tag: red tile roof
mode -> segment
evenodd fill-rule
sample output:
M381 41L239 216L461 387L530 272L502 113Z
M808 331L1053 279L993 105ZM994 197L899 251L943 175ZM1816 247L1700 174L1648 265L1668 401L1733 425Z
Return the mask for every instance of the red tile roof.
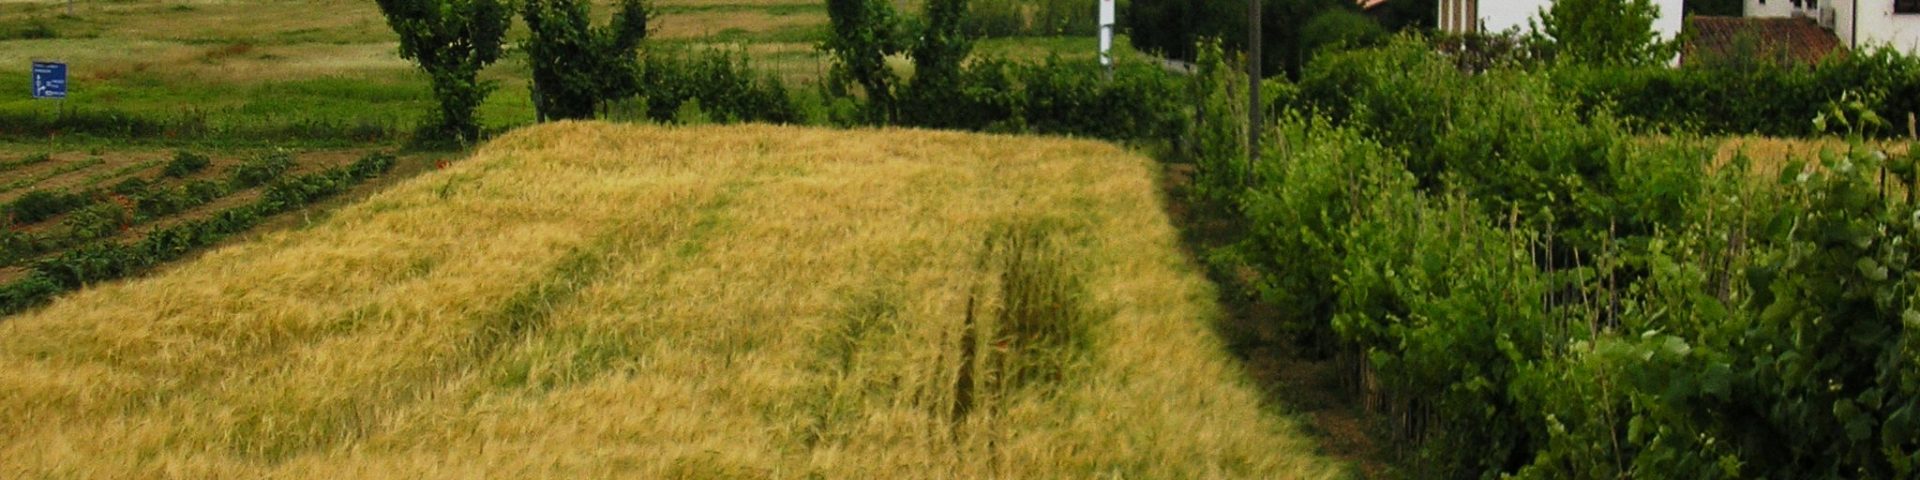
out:
M1835 54L1844 54L1845 50L1837 36L1808 18L1754 18L1696 16L1688 18L1687 43L1683 48L1683 63L1690 65L1735 59L1729 57L1758 55L1785 64L1811 65Z

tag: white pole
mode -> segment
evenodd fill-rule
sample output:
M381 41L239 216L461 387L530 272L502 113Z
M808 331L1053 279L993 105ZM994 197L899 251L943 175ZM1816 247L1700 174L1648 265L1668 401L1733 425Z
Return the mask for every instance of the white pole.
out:
M1099 6L1099 58L1101 64L1111 70L1113 62L1111 55L1111 48L1113 43L1114 29L1117 17L1115 0L1101 0Z

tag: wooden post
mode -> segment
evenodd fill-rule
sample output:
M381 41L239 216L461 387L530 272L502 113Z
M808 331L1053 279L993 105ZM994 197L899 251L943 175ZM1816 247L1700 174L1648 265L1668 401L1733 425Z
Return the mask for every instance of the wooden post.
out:
M1261 90L1262 74L1262 33L1261 0L1249 0L1249 52L1247 57L1249 82L1249 89L1248 162L1246 179L1248 184L1252 183L1254 168L1260 161L1261 153L1260 149L1263 118L1263 106Z

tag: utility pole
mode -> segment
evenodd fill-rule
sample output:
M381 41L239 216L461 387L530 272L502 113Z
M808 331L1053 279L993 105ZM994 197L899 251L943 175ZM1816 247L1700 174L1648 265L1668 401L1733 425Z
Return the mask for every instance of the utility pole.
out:
M1263 118L1263 106L1261 90L1262 77L1262 33L1261 0L1249 0L1249 52L1247 57L1249 84L1249 103L1248 148L1249 160L1246 177L1247 183L1251 184L1255 166L1259 164L1261 155L1260 147Z

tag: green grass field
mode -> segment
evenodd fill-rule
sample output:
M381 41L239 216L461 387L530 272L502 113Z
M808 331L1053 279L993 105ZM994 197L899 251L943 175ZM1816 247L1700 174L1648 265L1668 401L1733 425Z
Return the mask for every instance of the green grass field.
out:
M70 65L70 98L63 102L30 99L24 86L11 95L0 95L0 115L17 123L66 111L143 119L178 126L139 141L166 141L173 130L210 131L225 142L350 144L360 137L388 137L417 125L434 106L424 76L398 55L395 38L372 2L333 0L286 2L258 0L182 3L140 0L78 3L69 17L61 3L0 1L0 85L27 85L32 60L63 60ZM826 73L830 62L815 47L824 37L827 20L823 3L799 0L665 0L656 2L649 48L661 51L716 48L745 51L759 70L770 72L797 86L810 83ZM533 122L524 57L511 53L482 75L500 86L479 111L488 128L503 129ZM1027 60L1092 57L1095 43L1092 37L1025 37L982 40L976 51L982 55ZM602 18L611 15L612 6L602 5L594 12ZM57 137L59 132L34 132L23 137ZM524 36L516 22L513 38Z

